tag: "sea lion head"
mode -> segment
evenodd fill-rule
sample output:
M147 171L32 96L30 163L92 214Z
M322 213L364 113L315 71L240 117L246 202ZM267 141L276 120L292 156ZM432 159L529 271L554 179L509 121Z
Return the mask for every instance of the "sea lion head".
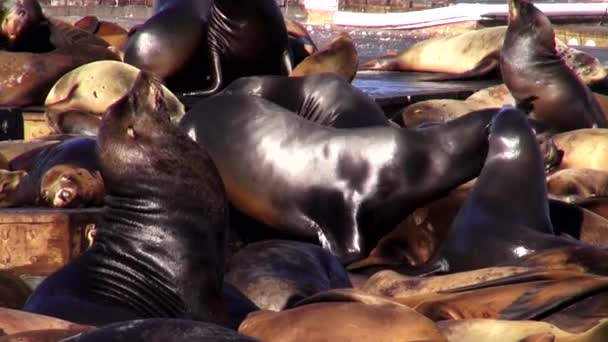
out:
M101 170L105 181L120 182L124 179L133 179L132 175L137 174L142 176L150 173L149 166L155 155L163 159L161 155L166 152L163 145L168 137L168 132L179 130L176 126L171 123L169 112L163 97L161 83L149 73L141 71L128 93L111 105L103 115L102 122L98 132L98 148ZM171 167L169 164L162 167Z
M527 0L508 0L509 12L508 22L509 26L509 30L522 31L522 37L526 38L525 40L533 42L543 48L548 49L555 53L555 37L552 25L548 18L544 14L544 13L535 7L531 1ZM533 35L532 38L528 36Z
M25 171L16 171L0 170L0 208L5 207L11 206L13 203L13 198L19 185L21 181L27 174Z
M40 4L35 0L9 0L7 1L3 1L0 5L0 17L2 20L0 28L0 32L4 39L6 39L13 44L16 41L39 23L45 19Z
M43 201L51 207L65 208L70 207L80 207L88 205L98 205L102 203L105 194L103 181L99 171L92 171L71 165L57 165L47 171L42 178L40 188L40 194Z

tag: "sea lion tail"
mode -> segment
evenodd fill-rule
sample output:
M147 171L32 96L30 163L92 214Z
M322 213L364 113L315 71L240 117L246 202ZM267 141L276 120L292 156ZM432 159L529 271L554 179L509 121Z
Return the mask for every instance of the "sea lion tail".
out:
M397 58L393 57L381 57L376 59L371 60L363 64L359 65L358 70L380 70L391 71L398 70L398 62Z

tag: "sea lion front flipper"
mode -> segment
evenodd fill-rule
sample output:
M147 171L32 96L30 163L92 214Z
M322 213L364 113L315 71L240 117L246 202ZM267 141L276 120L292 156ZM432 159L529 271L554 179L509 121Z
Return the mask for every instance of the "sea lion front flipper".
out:
M290 49L288 49L284 51L282 58L282 67L284 75L289 75L292 73L293 69L293 64L289 50Z
M211 69L210 67L211 75L211 86L206 89L202 90L180 93L177 97L193 97L197 96L206 97L214 94L219 91L222 84L223 77L221 65L221 59L219 53L215 52L211 52Z
M422 78L421 81L435 81L458 80L462 80L480 77L485 76L489 74L493 71L498 69L499 65L499 60L495 56L491 55L481 60L472 70L461 73L455 74L451 74L443 73L436 75Z

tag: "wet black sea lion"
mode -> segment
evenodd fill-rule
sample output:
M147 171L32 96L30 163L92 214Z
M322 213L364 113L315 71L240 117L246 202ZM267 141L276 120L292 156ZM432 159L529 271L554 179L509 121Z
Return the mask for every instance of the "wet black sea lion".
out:
M210 95L218 91L240 77L258 75L288 75L292 70L292 61L289 53L288 36L283 16L275 0L250 0L246 1L226 0L215 0L210 7L207 44L210 67L209 73L211 80L210 85L207 89L188 93L183 95Z
M147 20L132 33L124 46L124 62L153 73L164 81L168 88L174 91L183 91L207 86L208 82L204 76L208 74L207 39L208 19L211 1L186 0L188 1L167 1L157 4L154 15Z
M454 272L470 270L513 262L522 257L542 249L577 244L574 240L563 239L554 235L554 229L550 220L543 162L539 147L530 125L523 112L511 107L504 107L491 123L489 138L489 150L486 161L473 189L452 223L446 239L439 249L437 258L449 272Z
M291 111L308 120L327 126L339 128L348 128L374 126L389 126L388 120L380 106L363 92L349 84L338 76L331 73L320 74L298 77L274 76L261 76L243 77L231 83L222 93L229 94L245 94L259 96Z
M267 240L247 245L232 257L225 276L225 280L238 288L261 309L279 311L293 304L299 300L322 291L336 288L351 287L346 271L337 258L327 251L316 245L288 240Z
M36 289L23 308L28 311L95 325L142 318L186 318L224 323L225 313L222 298L222 287L226 234L227 201L220 175L207 153L173 124L160 100L155 107L144 100L152 91L160 98L162 90L158 82L153 88L149 83L154 83L149 74L143 72L134 84L132 91L113 105L105 114L97 139L101 171L107 187L104 211L97 227L93 245L86 252L66 266L50 276Z
M501 73L504 81L519 106L528 110L532 110L532 117L546 124L559 131L596 127L608 127L608 123L599 104L589 89L575 73L567 67L565 63L557 54L555 44L555 35L549 19L528 0L509 0L509 23L501 53L500 62Z
M351 129L339 129L318 125L266 100L253 96L220 94L199 102L182 119L179 126L208 150L220 171L231 203L248 215L287 234L304 239L318 239L324 247L330 250L346 263L362 258L384 234L391 230L413 210L443 195L453 188L475 177L481 169L487 148L487 126L495 112L491 111L476 112L445 124L419 130L412 130L389 127L374 127ZM214 108L221 108L221 116Z

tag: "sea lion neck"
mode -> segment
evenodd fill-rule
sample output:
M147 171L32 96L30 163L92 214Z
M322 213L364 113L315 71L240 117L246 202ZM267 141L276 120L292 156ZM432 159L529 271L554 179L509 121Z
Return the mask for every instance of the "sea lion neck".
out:
M475 202L490 206L503 206L503 212L509 220L524 218L522 224L534 230L552 234L553 228L549 218L549 214L543 160L538 143L524 114L518 110L511 108L502 110L493 122L490 132L489 143L490 147L486 161L470 197L477 198Z

